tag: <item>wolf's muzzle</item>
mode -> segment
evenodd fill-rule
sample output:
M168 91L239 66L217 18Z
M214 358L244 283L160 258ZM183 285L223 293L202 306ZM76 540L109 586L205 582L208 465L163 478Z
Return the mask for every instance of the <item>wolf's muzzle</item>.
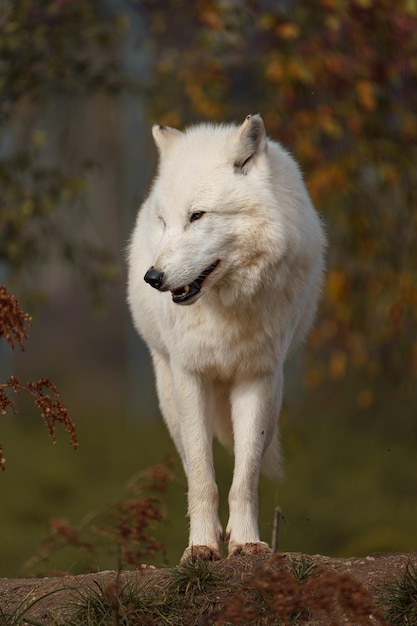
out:
M172 301L177 304L191 304L195 302L200 293L203 284L210 274L216 269L221 260L217 260L209 266L193 281L189 284L173 290L171 290L172 297Z

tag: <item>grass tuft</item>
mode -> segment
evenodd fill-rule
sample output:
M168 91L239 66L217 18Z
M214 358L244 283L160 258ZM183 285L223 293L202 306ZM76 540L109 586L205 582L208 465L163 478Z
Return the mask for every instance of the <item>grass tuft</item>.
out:
M107 584L96 583L96 587L77 591L78 599L73 604L70 612L63 623L67 626L152 626L157 623L152 614L158 614L157 610L153 611L151 608L152 602L150 597L143 599L135 585L131 583L121 584L118 577L114 581ZM162 606L163 599L159 598L159 602ZM154 597L155 605L156 610L156 601ZM162 621L158 623L166 623Z
M385 618L391 626L408 626L417 624L417 567L410 561L409 561L404 572L393 585L387 588L387 591L379 603L384 609Z
M187 595L192 597L198 594L207 593L217 587L221 582L221 578L210 566L208 561L199 558L195 561L190 561L182 565L177 566L172 572L169 587L170 592L183 595Z
M290 557L290 564L291 572L295 580L299 583L304 583L309 577L313 572L317 565L313 558L302 553L299 557Z

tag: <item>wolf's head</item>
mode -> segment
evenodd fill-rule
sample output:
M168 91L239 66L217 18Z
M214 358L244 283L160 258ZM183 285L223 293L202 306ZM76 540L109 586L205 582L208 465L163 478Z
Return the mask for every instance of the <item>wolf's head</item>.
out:
M143 278L149 285L160 291L170 291L175 304L192 304L207 290L222 286L230 290L236 289L237 283L246 280L244 272L272 246L276 247L280 237L280 227L271 214L275 204L268 153L271 142L267 140L263 121L259 115L248 115L241 126L200 124L183 132L164 126L154 126L152 132L160 155L159 172L146 204L148 227L152 252L151 265Z

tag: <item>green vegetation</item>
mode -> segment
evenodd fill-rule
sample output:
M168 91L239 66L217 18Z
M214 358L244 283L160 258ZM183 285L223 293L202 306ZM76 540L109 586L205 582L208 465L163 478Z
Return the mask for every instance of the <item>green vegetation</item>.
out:
M52 447L45 434L45 427L35 415L31 421L15 417L3 418L2 436L7 452L7 469L2 475L2 496L9 505L2 510L2 526L9 541L3 543L0 576L13 576L38 572L45 573L61 570L79 573L93 569L118 568L117 545L109 545L107 552L95 557L68 545L48 562L37 561L37 570L22 569L25 563L35 552L47 535L51 520L65 520L79 529L87 528L92 519L129 493L128 488L133 476L164 458L165 454L172 451L171 442L162 425L146 425L140 430L137 425L98 415L78 422L77 427L80 445L76 452L71 449L62 432L57 434L58 445ZM165 523L161 525L167 537L172 523L181 519L182 525L181 545L186 540L185 501L185 482L178 470L179 480L164 496L165 505L171 512ZM159 566L163 559L159 556Z
M385 616L390 626L405 626L417 624L417 569L410 561L401 577L393 584L387 588L380 603L385 610Z
M172 573L169 588L174 594L185 595L191 598L197 594L202 593L206 593L213 588L218 587L221 581L221 577L214 572L209 562L199 558L194 562L190 562L177 566Z
M97 585L97 589L80 590L75 598L74 606L68 613L68 618L64 621L65 626L104 626L116 624L120 626L139 626L143 624L179 624L184 623L175 618L173 604L179 602L172 596L168 599L163 589L155 589L152 593L144 594L139 592L137 586L129 583L123 585L116 581L105 586Z
M176 566L185 547L187 535L186 500L186 481L165 427L162 423L132 423L116 416L91 415L77 420L77 430L80 446L75 452L70 446L63 429L57 431L57 445L52 447L45 433L45 427L38 417L27 418L8 416L2 418L2 437L7 453L7 470L1 474L2 501L8 503L1 511L2 536L9 539L1 545L0 577L66 571L75 574L94 569L118 569L119 556L114 542L91 556L69 545L45 561L33 561L32 569L24 568L47 535L51 520L65 520L80 531L80 538L97 512L106 511L112 503L122 500L129 492L127 487L138 473L162 461L168 453L176 460L172 470L174 480L162 495L165 517L154 529L154 537L166 545L166 559L159 553L142 559L150 564ZM279 550L346 556L366 554L376 551L410 551L417 546L417 499L415 495L417 472L413 442L404 440L400 435L371 434L364 425L359 427L325 418L292 416L285 420L283 427L286 479L277 485L263 478L260 491L260 521L262 538L269 541L271 537L274 507L279 504L283 511L279 540ZM217 474L220 487L222 522L227 521L227 496L233 464L232 457L216 444L215 451Z
M88 3L23 0L17 2L6 0L0 3L0 129L1 135L0 180L2 191L2 204L0 216L0 262L19 272L25 271L48 258L60 258L79 268L92 291L97 290L99 281L115 273L110 255L90 237L81 239L76 233L86 225L81 198L86 190L86 176L96 164L86 155L75 164L66 154L62 160L59 135L66 123L61 123L61 130L52 138L48 130L48 122L55 117L54 105L62 108L67 104L74 108L79 100L99 93L118 94L123 86L123 78L117 58L117 51L125 31L125 20L104 10L102 0L92 0ZM73 229L66 227L65 214L71 213Z
M316 567L316 563L313 558L307 555L301 554L301 555L290 559L291 572L297 582L301 583L305 582L312 573Z

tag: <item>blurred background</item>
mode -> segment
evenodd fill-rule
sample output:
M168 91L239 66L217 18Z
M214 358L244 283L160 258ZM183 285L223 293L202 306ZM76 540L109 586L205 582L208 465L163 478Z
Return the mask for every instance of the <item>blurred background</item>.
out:
M65 550L43 566L30 560L55 519L78 526L123 496L132 477L172 454L174 480L163 497L167 515L154 534L167 545L166 556L149 557L148 562L176 564L187 542L186 482L158 410L148 351L133 331L125 300L125 250L139 205L148 190L157 159L150 132L153 122L179 127L201 120L241 122L248 113L262 113L269 135L281 142L299 161L311 196L326 225L329 240L327 281L315 327L304 347L287 366L284 407L280 419L287 477L279 485L261 481L261 538L270 540L274 507L282 507L279 549L341 556L417 549L417 186L417 1L411 0L195 0L0 0L0 280L33 318L24 352L0 340L0 385L13 374L23 381L51 378L76 425L80 447L74 452L63 427L57 429L57 444L52 447L45 425L28 397L13 397L19 412L0 415L0 437L7 469L0 473L0 577L59 571L84 572L87 565L77 553ZM222 518L226 520L226 501L233 460L216 446L217 473L222 495ZM114 546L93 559L93 568L117 568Z

